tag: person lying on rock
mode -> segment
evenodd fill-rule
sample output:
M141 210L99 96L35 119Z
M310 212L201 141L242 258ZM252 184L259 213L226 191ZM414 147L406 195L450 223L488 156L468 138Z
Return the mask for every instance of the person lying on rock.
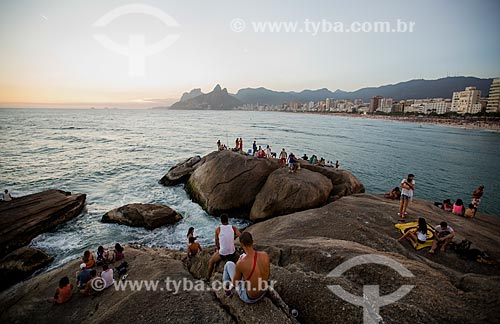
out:
M440 246L440 251L443 252L445 251L446 247L453 239L455 235L455 233L451 226L450 226L444 221L434 228L437 234L437 239L434 240L433 243L431 250L429 252L430 254L434 254L436 249Z
M56 296L48 298L48 301L54 303L61 304L66 302L71 298L73 286L70 282L68 276L61 278L59 282L59 286L56 290L55 295Z
M207 280L210 280L215 264L222 260L226 261L234 259L235 253L235 248L234 243L235 235L239 237L241 233L236 227L228 224L228 215L224 213L220 216L222 225L216 228L215 233L215 241L217 249L210 259L208 266L208 273Z
M240 237L240 244L245 253L241 255L237 263L229 261L225 264L223 276L223 283L226 296L232 296L232 287L235 287L237 293L242 301L246 303L254 303L258 301L265 295L269 288L270 266L270 260L268 254L263 251L254 251L252 235L248 232L244 232Z
M386 193L384 194L384 198L392 199L393 200L400 199L401 193L399 187L394 187L390 193Z

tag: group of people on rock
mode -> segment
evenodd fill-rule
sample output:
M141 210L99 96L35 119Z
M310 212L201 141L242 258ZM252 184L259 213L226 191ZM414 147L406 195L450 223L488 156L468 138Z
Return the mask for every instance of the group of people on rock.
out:
M79 266L80 270L76 272L76 286L79 292L83 295L88 296L112 286L114 282L114 270L108 265L125 259L124 248L117 242L113 250L107 249L100 245L95 254L89 250L85 251L82 257L82 262ZM74 285L72 285L69 278L66 276L60 279L58 287L53 297L48 298L48 301L59 304L69 301L72 296ZM118 275L122 274L127 266L126 261L117 268ZM101 271L97 271L96 267L101 267Z
M209 281L216 265L221 261L225 262L223 274L223 288L226 296L231 297L235 291L243 302L250 303L255 303L264 297L268 291L268 282L270 275L270 259L266 252L255 250L253 244L253 236L248 232L241 233L237 227L229 224L229 218L227 214L222 214L220 217L221 224L215 228L215 240L216 250L209 259L206 281ZM194 228L190 227L187 234L188 242L188 256L191 258L196 256L202 249L199 243L195 242L198 237L194 235ZM238 236L241 250L237 252L234 241Z
M452 227L448 225L446 221L442 221L439 225L435 226L433 230L436 238L432 242L432 246L429 252L431 254L435 253L436 249L440 248L440 252L444 252L446 248L453 240L455 236L455 232ZM412 245L422 244L426 243L428 235L429 230L425 218L418 218L418 226L415 228L407 231L398 239L399 243L405 239L409 239L412 243Z
M288 154L287 153L284 148L283 148L278 157L277 153L272 151L270 145L266 145L265 149L261 145L257 145L256 141L254 140L252 145L252 149L248 150L247 154L259 158L265 158L269 159L274 158L279 158L281 167L286 167L287 163L290 168L290 172L294 172L300 167L298 164L299 159L292 153ZM308 162L313 165L332 167L339 168L339 163L338 159L335 163L332 161L327 161L322 157L318 160L317 156L313 155L309 158L305 153L301 159ZM233 151L243 153L243 141L241 137L235 139L235 147L231 149ZM219 151L227 150L227 145L222 144L220 140L217 140L217 147Z
M450 199L446 199L442 202L435 202L434 205L441 208L443 210L467 218L474 218L484 192L484 185L480 185L472 194L472 199L466 208L462 199L457 199L453 204ZM415 176L412 174L408 174L407 178L403 179L402 180L399 187L394 187L390 193L385 193L384 198L395 200L400 200L400 206L398 214L400 218L400 222L403 222L407 214L407 207L412 198L415 187Z
M462 199L457 199L453 204L450 199L446 199L442 202L435 202L434 205L438 207L447 212L450 212L456 215L471 219L475 217L479 205L482 197L484 193L484 185L481 185L477 188L476 188L472 194L472 198L471 203L470 202L466 208Z

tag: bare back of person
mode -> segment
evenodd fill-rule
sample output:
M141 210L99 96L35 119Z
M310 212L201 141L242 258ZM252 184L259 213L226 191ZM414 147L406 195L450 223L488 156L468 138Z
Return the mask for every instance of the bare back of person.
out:
M260 296L267 288L267 284L269 279L270 273L270 264L269 257L267 253L262 251L254 251L253 255L247 255L241 258L237 263L237 270L241 271L242 275L242 280L245 280L247 285L247 292L248 296L252 298L256 298ZM255 267L254 266L254 262L255 254L257 254L256 258Z

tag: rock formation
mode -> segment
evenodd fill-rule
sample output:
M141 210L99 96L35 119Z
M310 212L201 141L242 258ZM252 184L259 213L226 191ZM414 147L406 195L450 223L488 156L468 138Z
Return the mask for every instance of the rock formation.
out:
M287 168L280 169L277 159L262 159L230 151L215 151L201 158L194 157L172 167L169 171L159 182L165 185L174 185L187 180L185 188L193 200L198 203L210 214L228 213L230 217L249 218L253 220L259 220L287 214L294 212L323 206L327 202L335 200L343 196L364 192L364 185L348 171L331 168L310 165L307 161L300 161L302 168L295 173L289 173Z
M43 192L17 198L9 202L0 202L0 257L2 257L18 248L29 244L33 238L45 232L52 230L57 226L75 217L80 214L84 207L86 196L85 194L73 194L58 190L48 190Z
M103 215L101 221L105 223L116 223L136 227L143 227L151 230L161 226L174 224L183 218L183 217L174 210L167 206L159 204L128 204L110 211Z

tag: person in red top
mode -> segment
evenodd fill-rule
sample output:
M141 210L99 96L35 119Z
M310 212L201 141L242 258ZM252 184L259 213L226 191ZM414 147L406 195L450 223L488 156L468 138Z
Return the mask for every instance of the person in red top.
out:
M242 152L243 148L243 142L241 137L240 136L239 143L239 151Z
M73 286L70 282L68 277L67 276L62 278L59 282L59 286L56 290L54 297L52 297L48 298L48 301L54 303L61 304L66 302L71 298Z

